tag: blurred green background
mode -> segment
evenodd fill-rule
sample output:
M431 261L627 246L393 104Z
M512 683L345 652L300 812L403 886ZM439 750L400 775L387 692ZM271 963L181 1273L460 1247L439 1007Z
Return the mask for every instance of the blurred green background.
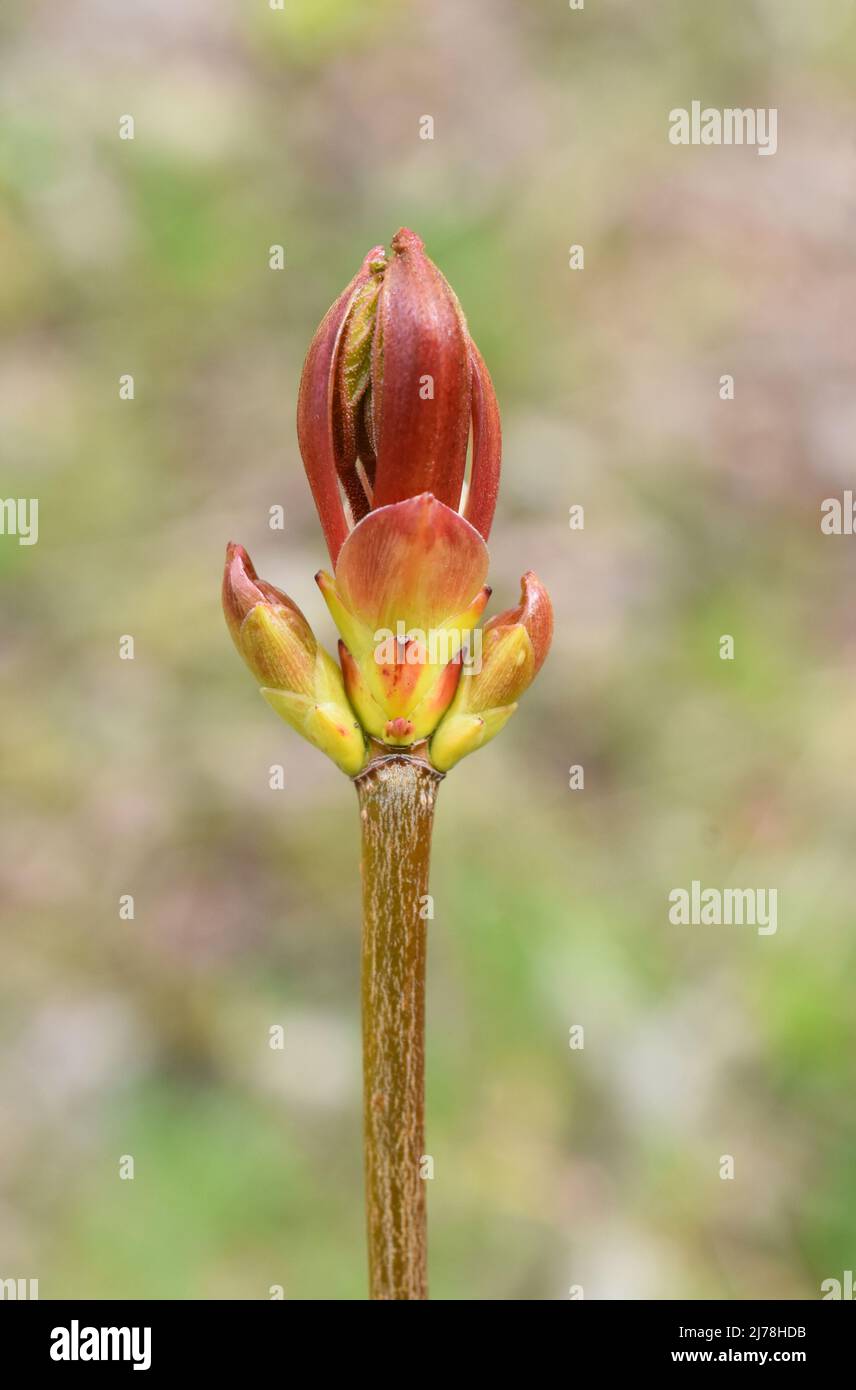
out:
M567 3L307 0L132 5L12 1L2 11L0 278L3 496L40 498L39 544L0 538L3 591L0 1105L0 1277L39 1277L41 1297L253 1298L354 1299L365 1293L360 1124L358 837L355 796L339 772L273 717L232 650L218 603L224 542L244 542L262 575L293 595L329 646L334 633L311 577L327 557L295 445L295 398L302 358L316 324L371 245L410 224L455 287L498 388L505 430L504 482L491 544L495 612L516 600L520 573L536 567L557 603L555 652L503 736L448 777L438 807L429 949L428 1147L437 1169L429 1194L432 1294L441 1299L564 1299L575 1284L589 1297L818 1297L820 1281L856 1267L856 1043L853 908L856 635L852 538L820 535L819 503L854 483L856 26L846 0L753 0ZM779 108L779 152L669 145L668 111L701 103ZM778 888L779 930L669 925L667 893L695 878L706 886ZM571 243L585 246L585 271L567 268ZM135 920L119 920L119 895L134 894ZM135 661L118 660L121 635L135 636ZM719 400L721 374L735 375L735 400ZM735 637L735 661L719 660L720 635ZM568 789L570 765L584 766L585 791ZM285 270L268 269L269 246L285 247ZM119 400L121 374L134 374L135 400ZM735 1180L719 1179L720 1155L735 1156ZM568 529L571 505L585 507L585 530ZM571 1025L585 1026L585 1050L568 1048ZM123 114L135 116L135 140L117 138ZM285 1027L284 1051L267 1046L272 1024ZM267 526L274 504L285 508L285 532ZM118 1179L124 1154L135 1157L134 1182ZM435 118L434 141L418 138L423 114Z

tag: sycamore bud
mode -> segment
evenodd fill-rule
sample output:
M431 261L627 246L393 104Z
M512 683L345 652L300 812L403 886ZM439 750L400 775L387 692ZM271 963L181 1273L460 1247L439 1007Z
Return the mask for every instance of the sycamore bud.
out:
M298 395L297 424L299 446L335 571L315 576L339 632L340 671L316 641L303 615L286 595L258 578L244 550L229 546L223 592L225 615L236 646L276 711L352 776L364 766L366 736L399 750L430 742L430 757L441 772L496 735L545 658L552 630L552 610L546 592L531 572L524 577L521 604L477 629L489 596L487 544L496 502L501 460L501 421L490 374L470 334L459 300L415 233L402 227L386 249L376 245L326 314L308 347Z

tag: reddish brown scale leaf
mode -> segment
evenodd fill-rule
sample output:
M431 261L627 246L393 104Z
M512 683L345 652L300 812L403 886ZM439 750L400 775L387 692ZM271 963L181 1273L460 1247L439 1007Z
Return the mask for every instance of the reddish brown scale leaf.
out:
M420 238L404 228L393 238L391 256L380 293L373 357L372 380L377 462L374 501L376 508L429 492L455 510L459 505L465 469L471 405L469 341L462 312L448 283L424 252Z

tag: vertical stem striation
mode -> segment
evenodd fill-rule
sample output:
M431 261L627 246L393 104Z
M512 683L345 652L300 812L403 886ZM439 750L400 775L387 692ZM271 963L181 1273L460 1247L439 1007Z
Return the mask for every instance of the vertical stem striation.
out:
M362 1023L363 1033L365 1170L371 1299L420 1300L428 1298L425 1182L420 1175L420 1160L424 1153L424 1029L426 922L421 910L427 893L434 806L440 775L418 755L390 753L378 744L373 760L356 779L362 825Z

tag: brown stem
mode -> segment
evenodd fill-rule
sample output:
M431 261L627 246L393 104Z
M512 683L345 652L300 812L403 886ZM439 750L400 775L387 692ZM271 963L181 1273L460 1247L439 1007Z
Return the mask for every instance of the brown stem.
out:
M365 1168L370 1286L371 1299L419 1300L428 1298L425 1181L419 1172L424 1151L424 1017L426 942L425 898L427 894L434 805L440 776L416 751L396 754L376 744L371 761L356 780L362 827L362 1021L363 1033Z

